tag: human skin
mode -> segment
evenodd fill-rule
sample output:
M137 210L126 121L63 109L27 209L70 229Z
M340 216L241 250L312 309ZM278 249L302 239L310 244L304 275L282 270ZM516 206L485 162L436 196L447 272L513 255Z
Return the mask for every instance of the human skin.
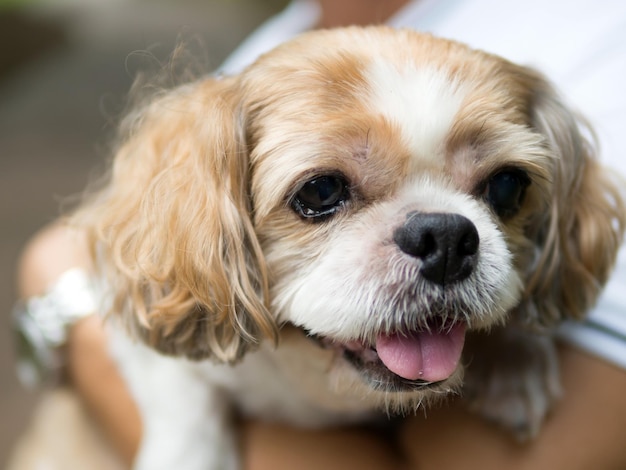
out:
M130 464L138 447L141 436L141 422L138 411L114 362L107 352L107 340L101 316L93 315L79 321L70 329L65 353L67 360L67 375L70 382L123 461ZM23 298L40 295L59 278L64 271L76 267L91 269L86 245L80 233L67 229L59 223L44 229L32 239L23 251L18 268L18 293Z
M365 25L370 24L383 23L408 2L407 0L387 0L383 1L377 0L319 0L319 4L321 8L321 16L318 27L323 28L332 28L353 25Z

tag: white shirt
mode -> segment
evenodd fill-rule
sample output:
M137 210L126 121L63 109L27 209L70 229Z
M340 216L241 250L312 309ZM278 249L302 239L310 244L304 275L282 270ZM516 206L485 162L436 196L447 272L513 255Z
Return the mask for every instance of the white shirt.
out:
M528 0L517 2L505 2L501 0L416 0L409 3L388 21L391 26L412 28L463 42L473 47L497 54L515 62L539 69L555 83L570 104L588 118L598 135L603 162L626 175L626 158L620 158L625 146L621 142L626 132L626 2L619 0ZM559 332L562 338L588 351L626 368L626 249L622 249L614 273L596 307L583 323L566 323ZM282 13L266 22L243 43L222 66L221 72L228 74L238 72L261 54L298 34L314 27L320 18L320 8L315 0L294 0Z

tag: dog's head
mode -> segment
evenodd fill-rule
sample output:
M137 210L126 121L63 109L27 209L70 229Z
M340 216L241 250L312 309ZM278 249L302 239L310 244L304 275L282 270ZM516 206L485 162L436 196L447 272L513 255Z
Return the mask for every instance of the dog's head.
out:
M138 112L117 155L110 185L82 212L109 265L115 297L113 311L123 312L141 338L166 353L233 361L264 339L276 341L282 324L295 325L337 355L337 367L355 371L369 387L406 389L428 382L455 384L463 373L460 358L465 332L502 323L508 316L532 324L551 324L565 317L580 317L592 305L614 262L624 220L620 195L594 157L578 120L538 73L459 44L408 31L353 29L309 33L267 54L237 77L203 79L165 94Z

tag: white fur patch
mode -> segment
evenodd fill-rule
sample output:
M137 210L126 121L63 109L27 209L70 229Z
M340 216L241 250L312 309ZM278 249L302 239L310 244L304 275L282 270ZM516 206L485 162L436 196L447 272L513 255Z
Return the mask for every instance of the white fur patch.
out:
M425 164L438 166L443 164L442 153L446 135L449 131L465 95L464 90L442 70L431 67L416 68L408 63L403 69L398 69L394 64L379 61L372 64L366 74L371 90L371 104L373 108L387 118L391 124L400 129L404 143L408 146L413 158L413 166L420 168Z
M393 230L406 216L408 210L462 214L475 224L480 240L478 263L468 279L449 288L445 294L450 301L473 327L484 322L492 324L502 320L507 311L520 301L521 280L512 263L512 257L502 233L491 219L485 208L471 198L427 178L422 178L407 185L397 198L374 206L360 214L358 219L347 225L329 245L328 249L314 264L302 267L302 271L290 277L288 283L281 286L274 295L274 307L281 315L280 319L304 327L310 332L345 341L364 337L394 322L407 324L417 316L428 314L428 303L419 299L435 298L436 290L427 282L421 281L418 272L419 264L401 253L390 241Z

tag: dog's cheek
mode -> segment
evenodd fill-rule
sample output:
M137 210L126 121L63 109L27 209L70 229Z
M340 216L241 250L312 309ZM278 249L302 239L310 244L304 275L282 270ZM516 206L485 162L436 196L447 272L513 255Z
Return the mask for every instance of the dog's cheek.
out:
M390 255L380 252L381 238L374 233L366 234L349 228L355 224L353 219L317 225L303 222L264 239L267 260L272 279L271 292L272 306L279 321L292 323L312 330L321 329L327 334L339 332L337 324L357 324L359 319L344 315L347 310L355 313L364 311L363 306L358 306L358 299L363 297L364 266L375 272L389 270L388 266L381 266Z

